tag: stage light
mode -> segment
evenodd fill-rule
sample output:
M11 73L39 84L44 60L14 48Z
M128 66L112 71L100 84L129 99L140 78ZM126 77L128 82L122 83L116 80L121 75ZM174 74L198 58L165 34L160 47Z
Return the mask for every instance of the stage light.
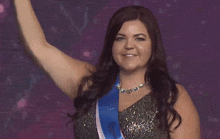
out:
M4 5L0 4L0 14L3 13L4 13L4 8L5 10Z

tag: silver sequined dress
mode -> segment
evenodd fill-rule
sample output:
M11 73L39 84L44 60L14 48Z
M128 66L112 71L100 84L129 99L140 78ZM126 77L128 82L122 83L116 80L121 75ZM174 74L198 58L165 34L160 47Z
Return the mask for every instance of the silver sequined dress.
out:
M157 101L153 101L153 97L151 95L147 95L141 99L130 107L121 112L119 112L119 119L120 127L125 138L128 139L168 139L168 134L161 131L156 128L156 125L158 125L158 121L155 118L155 113L157 113L155 103ZM95 104L94 104L87 114L75 121L75 127L74 131L75 139L99 139L98 135L95 120Z

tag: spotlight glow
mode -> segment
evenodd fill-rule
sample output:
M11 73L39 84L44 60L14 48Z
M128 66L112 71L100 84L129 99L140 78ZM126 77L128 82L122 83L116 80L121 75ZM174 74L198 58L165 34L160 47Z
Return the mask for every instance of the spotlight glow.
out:
M3 13L4 13L4 7L1 3L0 5L0 14Z
M23 98L18 101L20 102L17 102L17 108L19 109L24 108L27 104L27 100Z
M83 55L86 57L91 57L91 56L90 52L86 51L87 52L83 52Z

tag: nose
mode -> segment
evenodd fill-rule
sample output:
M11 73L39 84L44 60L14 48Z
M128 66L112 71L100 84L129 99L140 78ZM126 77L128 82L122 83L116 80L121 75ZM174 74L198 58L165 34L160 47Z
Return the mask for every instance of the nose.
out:
M132 39L127 39L125 46L125 49L133 49L134 47L134 43Z

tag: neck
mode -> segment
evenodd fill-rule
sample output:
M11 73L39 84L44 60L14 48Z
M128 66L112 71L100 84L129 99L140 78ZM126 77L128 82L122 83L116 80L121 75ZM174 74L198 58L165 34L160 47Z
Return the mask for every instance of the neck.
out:
M134 71L130 71L120 70L119 78L120 80L120 84L122 88L127 89L139 86L140 84L144 84L145 82L144 78L145 78L146 69L142 70Z

